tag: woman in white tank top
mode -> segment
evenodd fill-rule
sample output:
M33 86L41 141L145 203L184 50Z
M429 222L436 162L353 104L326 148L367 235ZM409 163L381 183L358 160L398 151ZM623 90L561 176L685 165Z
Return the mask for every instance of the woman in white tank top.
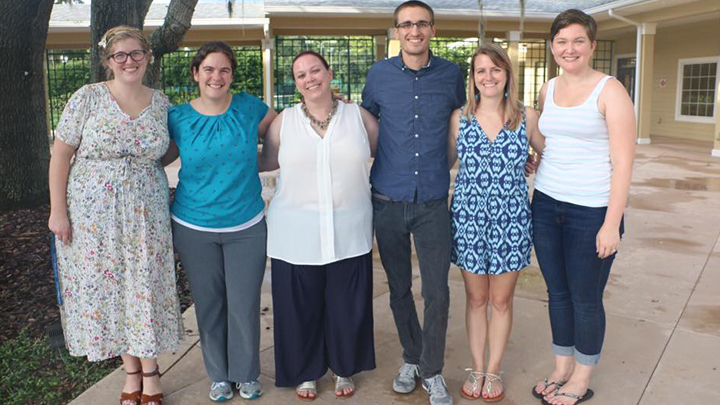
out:
M538 105L542 109L538 127L547 140L534 185L532 212L536 255L548 288L550 317L555 368L545 380L532 387L532 394L545 404L560 405L581 403L589 399L595 394L589 387L591 374L600 357L605 330L605 315L602 300L603 291L624 230L623 215L630 185L635 139L635 120L632 102L624 88L617 80L591 68L589 62L595 47L596 21L580 10L568 10L558 15L551 27L551 52L564 73L542 86Z
M316 380L322 377L329 367L335 375L335 393L338 398L352 396L355 389L351 375L375 368L372 303L372 207L369 178L370 156L374 154L378 135L378 121L359 105L340 102L333 96L330 86L333 74L324 58L313 51L304 51L296 56L292 66L293 79L303 99L301 103L286 109L275 119L267 133L260 165L261 170L281 169L275 194L268 209L268 255L271 259L276 383L280 387L296 387L297 395L304 400L314 400L317 395Z

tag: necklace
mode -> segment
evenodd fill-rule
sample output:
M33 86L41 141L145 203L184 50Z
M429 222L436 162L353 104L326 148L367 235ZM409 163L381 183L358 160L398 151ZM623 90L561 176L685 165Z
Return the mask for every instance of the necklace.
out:
M307 108L306 104L303 102L301 107L304 114L311 120L312 124L314 124L322 130L326 130L332 118L335 114L337 110L338 103L337 99L333 96L333 105L331 110L327 117L322 121L319 120L312 115Z

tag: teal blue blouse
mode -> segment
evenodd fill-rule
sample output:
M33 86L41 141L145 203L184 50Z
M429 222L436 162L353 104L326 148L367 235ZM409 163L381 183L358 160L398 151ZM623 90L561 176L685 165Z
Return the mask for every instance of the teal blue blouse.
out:
M257 142L258 126L268 111L268 107L259 99L244 92L233 96L230 106L224 114L213 116L200 114L187 103L170 108L168 122L170 136L178 146L182 164L179 174L179 180L171 211L174 216L188 223L205 228L225 228L241 225L255 217L264 210L264 203L261 197L262 188L258 173L257 158Z

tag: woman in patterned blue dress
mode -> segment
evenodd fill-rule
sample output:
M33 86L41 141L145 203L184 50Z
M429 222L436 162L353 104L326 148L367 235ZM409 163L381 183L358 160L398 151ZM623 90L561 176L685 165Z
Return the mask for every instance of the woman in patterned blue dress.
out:
M544 146L544 139L537 129L538 115L532 107L524 107L519 101L510 61L505 51L497 45L487 44L478 48L471 60L468 88L468 102L462 110L456 110L451 118L448 140L448 158L451 166L459 158L460 162L452 203L452 224L453 238L452 261L462 269L466 292L466 326L474 365L461 391L462 397L495 402L504 398L504 389L500 375L501 360L509 337L512 323L512 301L519 270L529 265L532 245L532 230L527 184L523 173L530 144L536 152L541 152ZM486 366L484 356L487 343L490 355ZM492 318L488 321L488 300L492 306Z

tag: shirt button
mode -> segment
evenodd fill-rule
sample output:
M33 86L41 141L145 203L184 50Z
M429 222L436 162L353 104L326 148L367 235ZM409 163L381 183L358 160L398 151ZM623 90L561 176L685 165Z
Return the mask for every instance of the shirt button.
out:
M414 117L416 120L418 117L417 113Z
M415 171L414 174L417 175L418 175L418 171Z
M419 98L418 95L415 95L414 98L417 99Z
M419 78L417 77L415 77L415 81L419 80Z
M417 138L419 137L419 134L417 134L413 135Z
M415 156L418 157L419 155L419 153L415 153Z

